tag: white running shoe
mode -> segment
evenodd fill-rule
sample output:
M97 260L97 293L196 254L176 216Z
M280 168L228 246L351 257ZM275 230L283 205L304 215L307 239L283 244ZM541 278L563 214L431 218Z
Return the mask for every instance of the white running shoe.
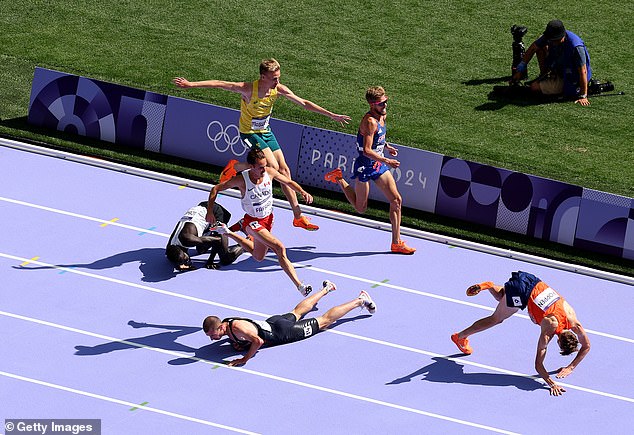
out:
M370 314L374 314L376 311L376 305L368 293L365 290L360 292L359 298L363 301L363 305L362 308L366 308Z
M302 282L297 288L300 293L305 297L309 295L312 291L312 286L310 285L306 285L306 284Z
M219 234L231 234L232 232L227 226L225 223L217 221L215 225L210 227L209 230L211 232L216 232Z
M332 282L328 280L324 280L322 284L324 290L326 290L328 294L329 293L336 290L336 285Z

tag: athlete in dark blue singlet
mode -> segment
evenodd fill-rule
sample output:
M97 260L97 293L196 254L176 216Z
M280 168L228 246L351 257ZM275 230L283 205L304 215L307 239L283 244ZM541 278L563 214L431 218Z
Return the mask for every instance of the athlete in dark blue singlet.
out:
M356 144L359 154L354 164L352 178L356 178L354 189L344 178L341 168L336 168L325 175L325 180L338 184L344 193L347 199L355 208L357 212L364 213L367 208L370 187L368 181L373 180L386 197L390 205L390 220L392 227L392 236L391 251L400 254L413 254L416 250L408 246L400 238L401 210L402 198L397 188L396 183L389 168L399 168L400 162L393 158L388 158L383 155L386 149L392 157L396 157L398 153L397 149L386 142L386 123L388 98L383 87L371 87L366 92L366 99L370 105L370 109L363 118L359 127Z
M376 305L367 292L361 291L358 297L346 303L333 307L321 316L314 318L303 319L304 315L313 310L318 301L329 292L336 290L336 286L331 281L324 281L322 290L311 295L303 300L289 313L274 316L262 321L243 318L227 318L223 320L215 316L207 316L203 322L203 332L213 340L218 340L227 334L235 350L246 351L245 355L241 358L228 362L229 366L243 365L255 355L259 348L264 345L271 346L295 342L312 336L326 328L352 310L356 308L366 308L371 315L376 311Z

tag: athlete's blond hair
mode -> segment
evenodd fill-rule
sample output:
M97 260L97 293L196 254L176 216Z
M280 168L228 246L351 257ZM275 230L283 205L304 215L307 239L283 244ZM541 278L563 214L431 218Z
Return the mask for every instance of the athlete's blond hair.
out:
M378 101L379 100L385 95L385 91L383 87L379 86L374 86L369 88L368 88L366 92L366 99L369 103Z
M269 58L271 59L263 59L260 64L259 68L260 74L264 74L267 72L274 72L280 69L280 65L278 61L273 58Z

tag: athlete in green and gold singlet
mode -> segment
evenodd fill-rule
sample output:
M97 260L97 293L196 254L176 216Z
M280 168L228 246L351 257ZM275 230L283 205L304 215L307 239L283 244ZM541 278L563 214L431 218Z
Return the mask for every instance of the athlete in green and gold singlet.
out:
M269 123L272 106L280 94L292 102L310 111L324 115L345 126L351 118L346 115L335 114L310 101L296 95L286 86L280 83L280 64L274 59L265 59L259 64L260 78L253 82L232 82L217 80L211 80L191 82L181 76L172 80L176 86L184 88L197 87L205 87L218 88L241 94L241 113L239 127L241 137L248 147L258 145L263 151L269 165L287 177L291 178L290 170L285 160L284 155L273 133L270 129ZM302 228L313 231L319 228L302 215L295 192L285 186L281 186L291 206L294 214L293 225ZM225 171L233 174L247 168L233 160Z

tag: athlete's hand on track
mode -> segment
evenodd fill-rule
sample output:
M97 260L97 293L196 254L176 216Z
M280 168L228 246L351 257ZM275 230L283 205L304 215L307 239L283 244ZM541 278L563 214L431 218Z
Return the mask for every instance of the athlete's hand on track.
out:
M573 369L573 368L568 367L564 367L560 369L560 371L556 374L556 378L563 378L567 376L572 373Z
M562 387L556 384L554 384L554 385L550 387L550 395L552 396L556 396L563 395L563 394L566 390Z

